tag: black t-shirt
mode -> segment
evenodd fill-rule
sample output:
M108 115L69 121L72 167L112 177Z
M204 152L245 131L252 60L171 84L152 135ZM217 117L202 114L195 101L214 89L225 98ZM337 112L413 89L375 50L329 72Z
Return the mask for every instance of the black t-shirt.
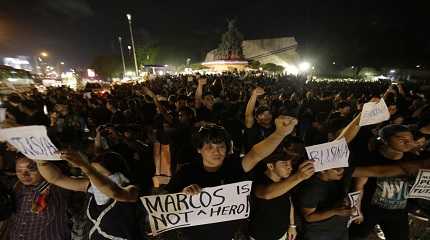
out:
M250 151L253 146L272 134L275 130L275 126L273 125L269 128L265 128L256 123L251 127L253 128L246 128L245 131L246 142L245 143L245 148L246 152Z
M352 177L353 168L346 168L345 170L343 179L336 181L323 181L316 175L307 181L300 185L296 201L297 206L301 209L304 208L316 208L316 211L324 211L338 207L341 207L346 199ZM318 239L318 236L324 235L327 240L329 235L331 239L337 239L343 237L347 229L348 217L334 216L322 221L310 223L304 221L304 234L305 239Z
M226 158L221 168L216 172L207 172L203 167L202 160L198 163L192 163L185 165L175 174L166 188L167 191L171 193L176 193L181 191L186 187L193 184L198 184L201 188L218 186L220 185L238 182L246 180L246 177L240 159L232 159ZM229 240L233 239L235 233L240 227L240 225L244 223L244 220L235 220L237 221L232 221L210 224L191 227L182 229L183 234L190 240L199 240L203 239L214 240Z
M114 239L110 237L116 237L122 239L135 240L144 239L145 234L144 223L144 212L141 204L121 202L111 200L107 203L103 205L97 205L93 197L88 204L87 215L94 224L94 221L98 220L99 224L89 239L94 240L99 240ZM109 237L103 236L102 233L109 235L111 236Z
M196 117L197 121L203 121L210 122L214 122L215 118L211 110L210 110L204 106L201 107L196 109Z
M275 240L279 239L287 232L290 222L290 207L289 194L287 193L283 195L273 199L267 200L254 197L252 208L251 218L249 230L252 237L257 240ZM274 183L271 179L264 174L261 174L255 181L254 185L264 185L266 186Z
M407 204L407 195L410 189L410 179L405 176L401 176L397 177L370 177L365 186L362 205L365 212L375 207L380 208L394 210L404 209ZM364 166L371 165L388 165L397 164L402 161L404 161L403 159L397 160L391 160L382 156L379 152L375 151L368 154L360 164Z

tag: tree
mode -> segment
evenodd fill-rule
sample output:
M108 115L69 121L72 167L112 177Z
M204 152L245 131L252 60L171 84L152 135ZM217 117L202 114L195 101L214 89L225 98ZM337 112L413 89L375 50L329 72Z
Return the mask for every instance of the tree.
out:
M120 77L122 73L122 65L120 56L112 55L105 55L101 56L97 56L94 60L92 64L92 69L93 67L97 74L106 79L116 77Z
M140 47L136 47L136 54L137 60L140 65L144 65L151 64L149 65L155 64L159 64L159 56L160 48L157 46L142 46Z
M260 66L264 69L262 70L273 72L282 72L284 71L284 67L283 67L279 65L277 65L273 63L266 63L268 64L264 64Z
M247 62L249 62L248 66L253 69L259 69L261 65L261 63L259 61L255 60L250 60Z

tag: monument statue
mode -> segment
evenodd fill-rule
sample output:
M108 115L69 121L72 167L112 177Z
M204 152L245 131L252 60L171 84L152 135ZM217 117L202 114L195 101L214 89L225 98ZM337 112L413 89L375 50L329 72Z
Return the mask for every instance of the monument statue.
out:
M228 31L223 34L222 37L221 42L218 47L215 53L215 60L243 60L244 58L242 47L243 36L235 26L235 20L229 20L228 23Z

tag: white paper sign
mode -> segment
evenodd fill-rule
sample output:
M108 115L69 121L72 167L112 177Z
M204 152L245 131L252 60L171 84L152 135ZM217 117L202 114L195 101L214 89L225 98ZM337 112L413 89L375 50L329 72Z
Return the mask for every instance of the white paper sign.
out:
M350 226L352 222L361 217L360 210L359 212L360 204L360 198L361 192L359 191L357 192L348 193L348 196L351 208L356 208L356 210L350 218L348 222L348 227Z
M0 139L7 142L15 147L16 149L27 157L34 160L61 160L59 155L57 153L57 149L48 137L47 135L47 131L45 126L24 126L26 127L21 127L2 129L0 131Z
M363 126L375 124L383 122L389 119L390 118L390 114L385 102L383 98L377 103L373 102L365 103L363 106L363 108L360 119L359 126Z
M424 169L420 169L415 182L412 188L409 193L408 198L419 198L427 200L430 200L430 170Z
M141 200L148 213L152 232L155 235L174 229L207 224L229 221L248 218L250 213L250 205L249 198L251 191L252 181L245 181L237 183L202 189L202 193L195 195L189 195L182 193L162 195L148 196L141 197Z
M323 171L329 169L345 167L348 167L348 159L350 153L348 147L344 137L342 139L322 144L306 147L306 151L309 159L314 161L315 172Z
M6 108L0 108L0 123L4 122L6 118Z
M91 92L87 92L83 94L83 98L86 99L91 99Z

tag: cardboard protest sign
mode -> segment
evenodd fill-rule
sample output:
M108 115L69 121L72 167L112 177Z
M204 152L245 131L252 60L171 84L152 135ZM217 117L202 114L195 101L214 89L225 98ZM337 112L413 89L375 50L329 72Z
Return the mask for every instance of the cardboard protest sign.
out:
M390 114L385 102L383 98L377 103L373 102L365 103L363 106L363 108L360 119L359 126L363 126L375 124L383 122L389 119L390 118Z
M348 160L350 152L347 144L344 137L342 139L322 144L306 147L306 151L309 159L314 160L315 173L329 169L345 167L348 167Z
M350 218L347 226L349 227L352 222L361 217L360 210L359 212L360 204L360 198L361 192L359 191L356 192L348 193L348 196L351 209L352 208L356 208L356 210Z
M148 196L141 197L141 200L148 213L152 232L155 235L174 229L208 224L235 220L248 218L250 213L250 207L249 198L251 191L252 181L245 181L237 183L202 189L202 193L195 195L189 195L182 193L162 195Z
M24 126L26 127L21 127L2 129L0 131L0 139L7 142L15 147L16 149L27 157L34 160L61 160L59 154L56 154L57 149L51 141L47 135L47 131L45 126Z
M416 180L409 193L408 198L419 198L427 200L430 200L430 170L424 169L420 169L420 170L416 178Z
M4 122L6 118L6 108L0 108L0 123Z

